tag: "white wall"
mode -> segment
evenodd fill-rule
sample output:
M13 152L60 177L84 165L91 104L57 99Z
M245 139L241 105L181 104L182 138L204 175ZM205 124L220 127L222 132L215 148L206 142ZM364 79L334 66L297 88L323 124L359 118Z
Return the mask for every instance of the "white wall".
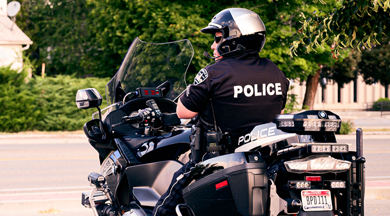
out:
M5 15L6 17L7 13L7 0L0 0L0 15Z
M7 66L12 65L11 68L15 70L19 70L23 67L22 52L22 46L20 45L0 45L0 66Z

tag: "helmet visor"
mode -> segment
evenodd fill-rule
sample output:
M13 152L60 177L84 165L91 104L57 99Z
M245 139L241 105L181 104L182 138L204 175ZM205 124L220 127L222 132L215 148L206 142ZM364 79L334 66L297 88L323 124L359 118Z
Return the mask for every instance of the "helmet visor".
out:
M216 26L210 25L210 24L206 27L201 29L202 34L203 33L207 33L214 34L216 32L220 32L221 30L222 29Z

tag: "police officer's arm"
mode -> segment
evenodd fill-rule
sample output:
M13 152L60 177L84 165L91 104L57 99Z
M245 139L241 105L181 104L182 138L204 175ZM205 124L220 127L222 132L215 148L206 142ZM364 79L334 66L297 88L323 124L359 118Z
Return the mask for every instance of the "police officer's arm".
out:
M176 111L177 115L180 119L189 119L195 117L198 113L199 112L194 112L187 109L182 103L180 99L179 98Z
M285 113L284 112L284 108L282 111L281 109L281 114Z
M206 68L204 68L199 71L194 80L194 83L187 86L186 92L180 96L177 106L177 114L179 118L183 118L187 119L195 117L199 113L206 109L207 104L210 99L209 98L210 86L211 78Z

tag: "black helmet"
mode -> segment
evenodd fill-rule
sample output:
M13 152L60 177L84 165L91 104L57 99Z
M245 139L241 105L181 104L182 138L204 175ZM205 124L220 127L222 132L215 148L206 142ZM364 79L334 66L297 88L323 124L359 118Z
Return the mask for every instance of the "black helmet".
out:
M211 21L206 28L201 29L201 32L215 34L215 32L222 32L222 38L221 42L217 45L217 51L221 54L226 53L232 51L236 49L238 44L244 46L247 51L255 50L259 52L263 49L265 42L265 35L266 29L261 19L258 14L252 11L246 9L240 8L229 8L231 9L226 9L220 12L213 17Z

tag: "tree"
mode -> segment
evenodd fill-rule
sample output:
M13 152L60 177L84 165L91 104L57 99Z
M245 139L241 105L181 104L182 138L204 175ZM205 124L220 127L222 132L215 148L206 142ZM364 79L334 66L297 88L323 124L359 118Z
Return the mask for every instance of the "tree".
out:
M293 41L293 36L300 26L300 13L310 14L315 10L331 7L330 5L310 5L304 4L304 0L291 0L277 1L263 0L259 1L237 0L208 1L204 0L185 1L175 0L118 0L104 1L90 0L86 2L81 0L56 0L50 1L24 0L23 6L26 10L26 19L29 23L26 27L33 30L27 32L38 48L32 48L39 57L41 61L49 59L51 64L46 65L50 74L70 74L75 73L79 76L88 76L109 77L113 76L119 67L132 41L137 37L148 42L164 42L178 40L186 38L192 42L195 52L188 76L188 81L192 81L196 73L212 61L202 55L204 51L209 51L213 40L210 35L200 33L200 29L208 24L214 14L226 8L239 7L247 8L259 14L267 27L267 38L265 46L260 55L270 59L278 65L288 78L311 82L319 82L311 79L319 73L320 64L332 65L336 60L329 58L331 51L329 45L312 49L317 53L307 54L298 50L299 56L293 58L289 55L290 51L289 46ZM317 85L313 84L311 88L306 88L310 95L315 95ZM309 96L306 103L312 104L314 96ZM68 18L64 13L72 13ZM76 19L76 25L72 26ZM67 36L67 32L73 33Z
M346 56L342 59L338 59L338 60L334 65L330 66L326 66L322 69L322 73L321 75L323 78L332 79L336 82L337 82L339 88L341 88L346 84L347 84L353 80L357 77L357 65L360 60L361 53L356 50L347 50L341 53Z
M303 45L308 53L316 47L320 47L326 44L333 47L333 56L337 58L341 49L347 47L356 48L360 51L362 47L371 48L371 44L380 45L381 38L390 35L390 0L319 0L323 4L336 4L332 10L326 9L312 15L302 13L303 23L291 47L291 55L296 55L299 47ZM317 0L313 2L319 2Z
M89 26L87 16L92 8L85 1L77 0L52 0L48 1L38 0L21 0L22 7L21 12L17 16L17 25L32 39L34 43L28 51L31 57L37 61L38 66L46 62L46 73L50 75L63 74L70 74L85 75L91 72L79 65L83 60L87 51L88 53L89 40L87 28ZM37 71L40 73L40 66Z
M368 49L363 51L361 56L361 60L358 64L358 68L360 73L362 74L364 79L367 84L372 84L378 82L385 86L386 97L388 98L388 87L390 83L390 51L389 53L390 46L389 41L380 46L376 46L369 50Z

